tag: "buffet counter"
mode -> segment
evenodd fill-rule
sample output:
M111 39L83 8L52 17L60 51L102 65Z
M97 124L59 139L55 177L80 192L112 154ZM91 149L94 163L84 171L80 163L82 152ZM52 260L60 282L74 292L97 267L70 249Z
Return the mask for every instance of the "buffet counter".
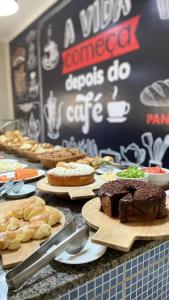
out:
M106 252L100 259L90 263L82 265L68 265L53 261L32 277L16 290L10 290L8 293L8 299L12 300L39 299L83 300L87 299L102 300L110 299L114 300L127 299L137 300L150 299L168 299L169 295L169 272L169 241L136 241L133 246L130 252L126 253L108 248ZM54 206L63 212L66 218L66 224L74 216L79 227L84 223L81 215L81 209L85 202L80 200L74 201L58 198L53 195L41 194L37 192L46 202L49 205ZM5 290L5 286L2 278L4 273L0 272L0 296ZM5 157L14 158L11 156L4 154ZM38 163L36 168L41 168ZM30 166L35 166L35 164L30 164Z

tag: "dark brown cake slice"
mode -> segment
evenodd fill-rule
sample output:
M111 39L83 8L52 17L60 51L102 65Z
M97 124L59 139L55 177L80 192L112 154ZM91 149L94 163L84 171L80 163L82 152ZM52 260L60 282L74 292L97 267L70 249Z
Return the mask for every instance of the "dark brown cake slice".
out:
M101 204L101 210L106 214L111 217L119 217L121 223L132 221L150 221L159 218L164 215L164 211L166 199L166 195L162 188L152 184L135 180L119 180L104 184L99 190L98 194L100 198Z

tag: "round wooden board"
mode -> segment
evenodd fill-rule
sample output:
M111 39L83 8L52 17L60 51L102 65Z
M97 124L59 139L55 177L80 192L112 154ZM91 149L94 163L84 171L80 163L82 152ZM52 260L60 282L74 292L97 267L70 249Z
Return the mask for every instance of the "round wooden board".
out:
M129 251L135 240L146 240L169 239L169 199L167 199L166 206L166 212L167 216L164 218L148 222L131 222L123 224L119 222L119 219L111 218L102 212L100 210L100 198L96 198L89 201L83 206L82 210L82 214L87 224L94 228L99 230L92 236L92 241L106 246L112 248L127 252Z
M93 190L96 190L100 188L100 186L106 182L106 180L102 177L98 175L95 175L95 179L94 183L87 185L74 187L54 186L48 184L47 177L44 178L37 182L37 188L42 192L53 194L60 196L68 196L73 200L75 200L81 198L91 197L95 196Z
M4 250L6 251L1 252L2 262L4 270L5 269L13 267L17 265L18 263L23 261L39 248L41 243L45 240L44 239L42 240L34 240L24 243L22 243L20 248L18 250L14 251ZM0 203L0 212L8 212L13 206L17 205L25 200L28 201L29 198L24 199L11 201L7 201ZM49 238L51 237L61 230L65 225L65 218L64 214L60 211L60 212L62 216L60 223L56 224L57 225L52 226L52 232Z

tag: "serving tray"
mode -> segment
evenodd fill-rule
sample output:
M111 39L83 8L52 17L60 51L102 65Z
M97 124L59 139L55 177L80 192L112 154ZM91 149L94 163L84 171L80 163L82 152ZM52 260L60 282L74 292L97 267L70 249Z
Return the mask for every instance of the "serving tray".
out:
M92 184L81 186L74 187L54 186L48 184L47 177L44 178L37 182L37 187L41 192L58 195L59 196L68 196L71 200L75 200L83 198L95 197L95 193L92 191L99 189L101 185L105 183L106 181L104 178L98 175L95 175L95 180Z
M82 209L82 214L87 224L98 230L92 237L92 241L106 246L112 248L126 252L130 250L135 240L156 240L169 239L169 198L167 199L166 206L166 217L157 220L145 222L131 222L123 224L119 222L119 220L115 218L111 218L102 212L100 210L100 198L94 198L85 204Z
M36 250L40 247L40 245L44 240L45 239L36 241L35 240L21 244L21 247L17 250L11 251L9 250L1 251L2 263L4 269L10 268L16 266L18 263L23 261L28 257ZM17 200L4 202L0 203L0 211L3 212L7 212L11 209L12 205L13 207L22 201L29 199L27 198L28 199ZM54 226L52 226L52 233L49 238L58 232L64 227L65 223L65 217L63 213L61 212L60 212L62 216L60 223L59 223Z

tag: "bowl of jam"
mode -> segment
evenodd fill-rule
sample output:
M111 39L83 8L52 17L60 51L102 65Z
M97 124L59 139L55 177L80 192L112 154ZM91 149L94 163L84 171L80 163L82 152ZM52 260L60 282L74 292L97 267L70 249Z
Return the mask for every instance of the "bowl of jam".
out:
M149 182L150 182L157 185L161 186L165 185L169 183L169 169L158 167L160 166L155 166L153 167L146 167L142 169L148 176Z

